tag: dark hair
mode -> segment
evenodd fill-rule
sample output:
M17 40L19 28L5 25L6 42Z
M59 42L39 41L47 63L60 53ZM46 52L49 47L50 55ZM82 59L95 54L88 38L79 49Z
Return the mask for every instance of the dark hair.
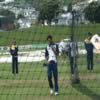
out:
M47 36L47 40L50 39L52 39L52 37L53 36L49 35Z
M92 36L92 33L90 32L87 33L88 36Z

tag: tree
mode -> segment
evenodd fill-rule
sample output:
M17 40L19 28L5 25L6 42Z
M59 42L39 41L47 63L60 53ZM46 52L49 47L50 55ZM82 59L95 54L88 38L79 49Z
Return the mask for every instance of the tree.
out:
M72 3L69 3L68 6L68 12L71 12L72 10Z
M99 8L97 8L95 13L96 13L94 17L96 23L100 23L100 6L97 7Z
M16 19L25 18L23 14L19 14L17 17L18 18Z
M43 2L43 0L33 0L32 4L35 9L38 10L39 10L41 2Z
M39 12L39 21L44 22L44 20L48 20L47 21L49 25L53 19L56 18L59 13L60 6L60 2L57 0L47 0L49 1L45 1L41 4Z
M2 9L0 9L0 15L5 16L10 16L15 17L15 14L12 12L8 10Z
M85 18L89 20L90 22L95 23L93 22L100 23L100 4L97 2L93 2L91 3L86 7L84 11L85 13Z

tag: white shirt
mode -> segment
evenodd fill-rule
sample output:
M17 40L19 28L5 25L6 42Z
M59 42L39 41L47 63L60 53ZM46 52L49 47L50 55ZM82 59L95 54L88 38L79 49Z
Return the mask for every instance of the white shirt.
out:
M77 43L75 42L70 42L69 47L69 52L71 57L74 57L78 55L78 50Z
M48 63L49 61L54 61L57 62L56 55L55 52L53 50L54 49L56 51L56 45L51 45L51 46L48 45L47 47L47 50L49 55L48 55ZM52 48L54 48L52 49Z
M61 54L63 51L68 51L68 43L67 43L63 41L62 40L59 44L59 50Z

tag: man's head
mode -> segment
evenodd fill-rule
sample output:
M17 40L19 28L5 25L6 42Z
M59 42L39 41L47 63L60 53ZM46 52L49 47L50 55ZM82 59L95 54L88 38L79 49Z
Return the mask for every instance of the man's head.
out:
M89 32L86 34L88 35L88 39L91 39L92 38L92 34L93 33Z
M53 41L52 36L50 35L48 35L47 38L48 43L51 44Z
M92 37L92 33L90 32L88 32L88 39L90 40Z

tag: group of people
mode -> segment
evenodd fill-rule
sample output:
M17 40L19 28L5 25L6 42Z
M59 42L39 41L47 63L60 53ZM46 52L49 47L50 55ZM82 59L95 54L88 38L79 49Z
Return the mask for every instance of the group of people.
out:
M50 93L52 96L53 93L53 91L56 96L57 94L58 96L58 74L57 61L57 57L59 54L59 52L61 52L58 45L54 43L51 35L50 34L47 38L48 44L45 50L45 57L48 63L48 68L47 66L48 70L47 73L48 71L48 80L50 89ZM70 59L71 72L73 76L74 75L76 67L78 67L76 65L76 61L75 57L77 56L78 52L77 44L71 40L69 44L68 44L66 48L68 50L64 50L67 52L65 52L67 56L68 55ZM54 78L54 85L53 84L52 79L52 74ZM54 91L53 90L53 86L54 86Z
M48 68L47 73L48 71L48 79L50 90L50 94L52 95L53 93L53 91L56 96L57 94L58 96L58 74L57 61L57 57L60 51L58 45L53 42L53 39L51 35L50 34L47 38L48 44L45 50L45 57L48 63L48 67L46 68ZM74 75L76 81L79 82L79 80L77 76L76 78L76 74L79 74L75 71L77 71L77 64L76 60L77 62L78 52L78 46L76 42L71 39L67 45L66 48L65 53L69 58L71 71L71 75ZM89 36L86 38L84 42L86 51L87 51L87 68L89 71L93 70L93 49L94 47L92 43L91 42L92 35L90 32L86 34ZM54 78L54 85L53 84L52 78L52 74ZM53 86L54 86L54 91L53 90Z
M47 67L48 65L47 69L48 79L50 90L50 94L53 94L53 91L55 95L58 95L58 88L59 90L58 83L58 74L57 59L58 54L59 56L60 49L59 51L59 46L53 42L53 38L50 34L47 38L48 44L45 50L45 58L47 61ZM74 74L77 67L76 62L76 58L78 55L78 48L77 43L71 40L70 40L68 45L67 46L65 51L66 54L69 58L71 71L71 75L73 75ZM93 48L94 48L90 40L91 40L92 35L89 31L88 35L88 39L87 37L84 42L85 43L85 47L87 52L87 69L89 70L93 70ZM12 45L10 47L10 52L12 56L12 73L14 74L18 74L18 46L16 45L16 41L13 41ZM52 74L54 78L54 85L52 79L52 78Z

